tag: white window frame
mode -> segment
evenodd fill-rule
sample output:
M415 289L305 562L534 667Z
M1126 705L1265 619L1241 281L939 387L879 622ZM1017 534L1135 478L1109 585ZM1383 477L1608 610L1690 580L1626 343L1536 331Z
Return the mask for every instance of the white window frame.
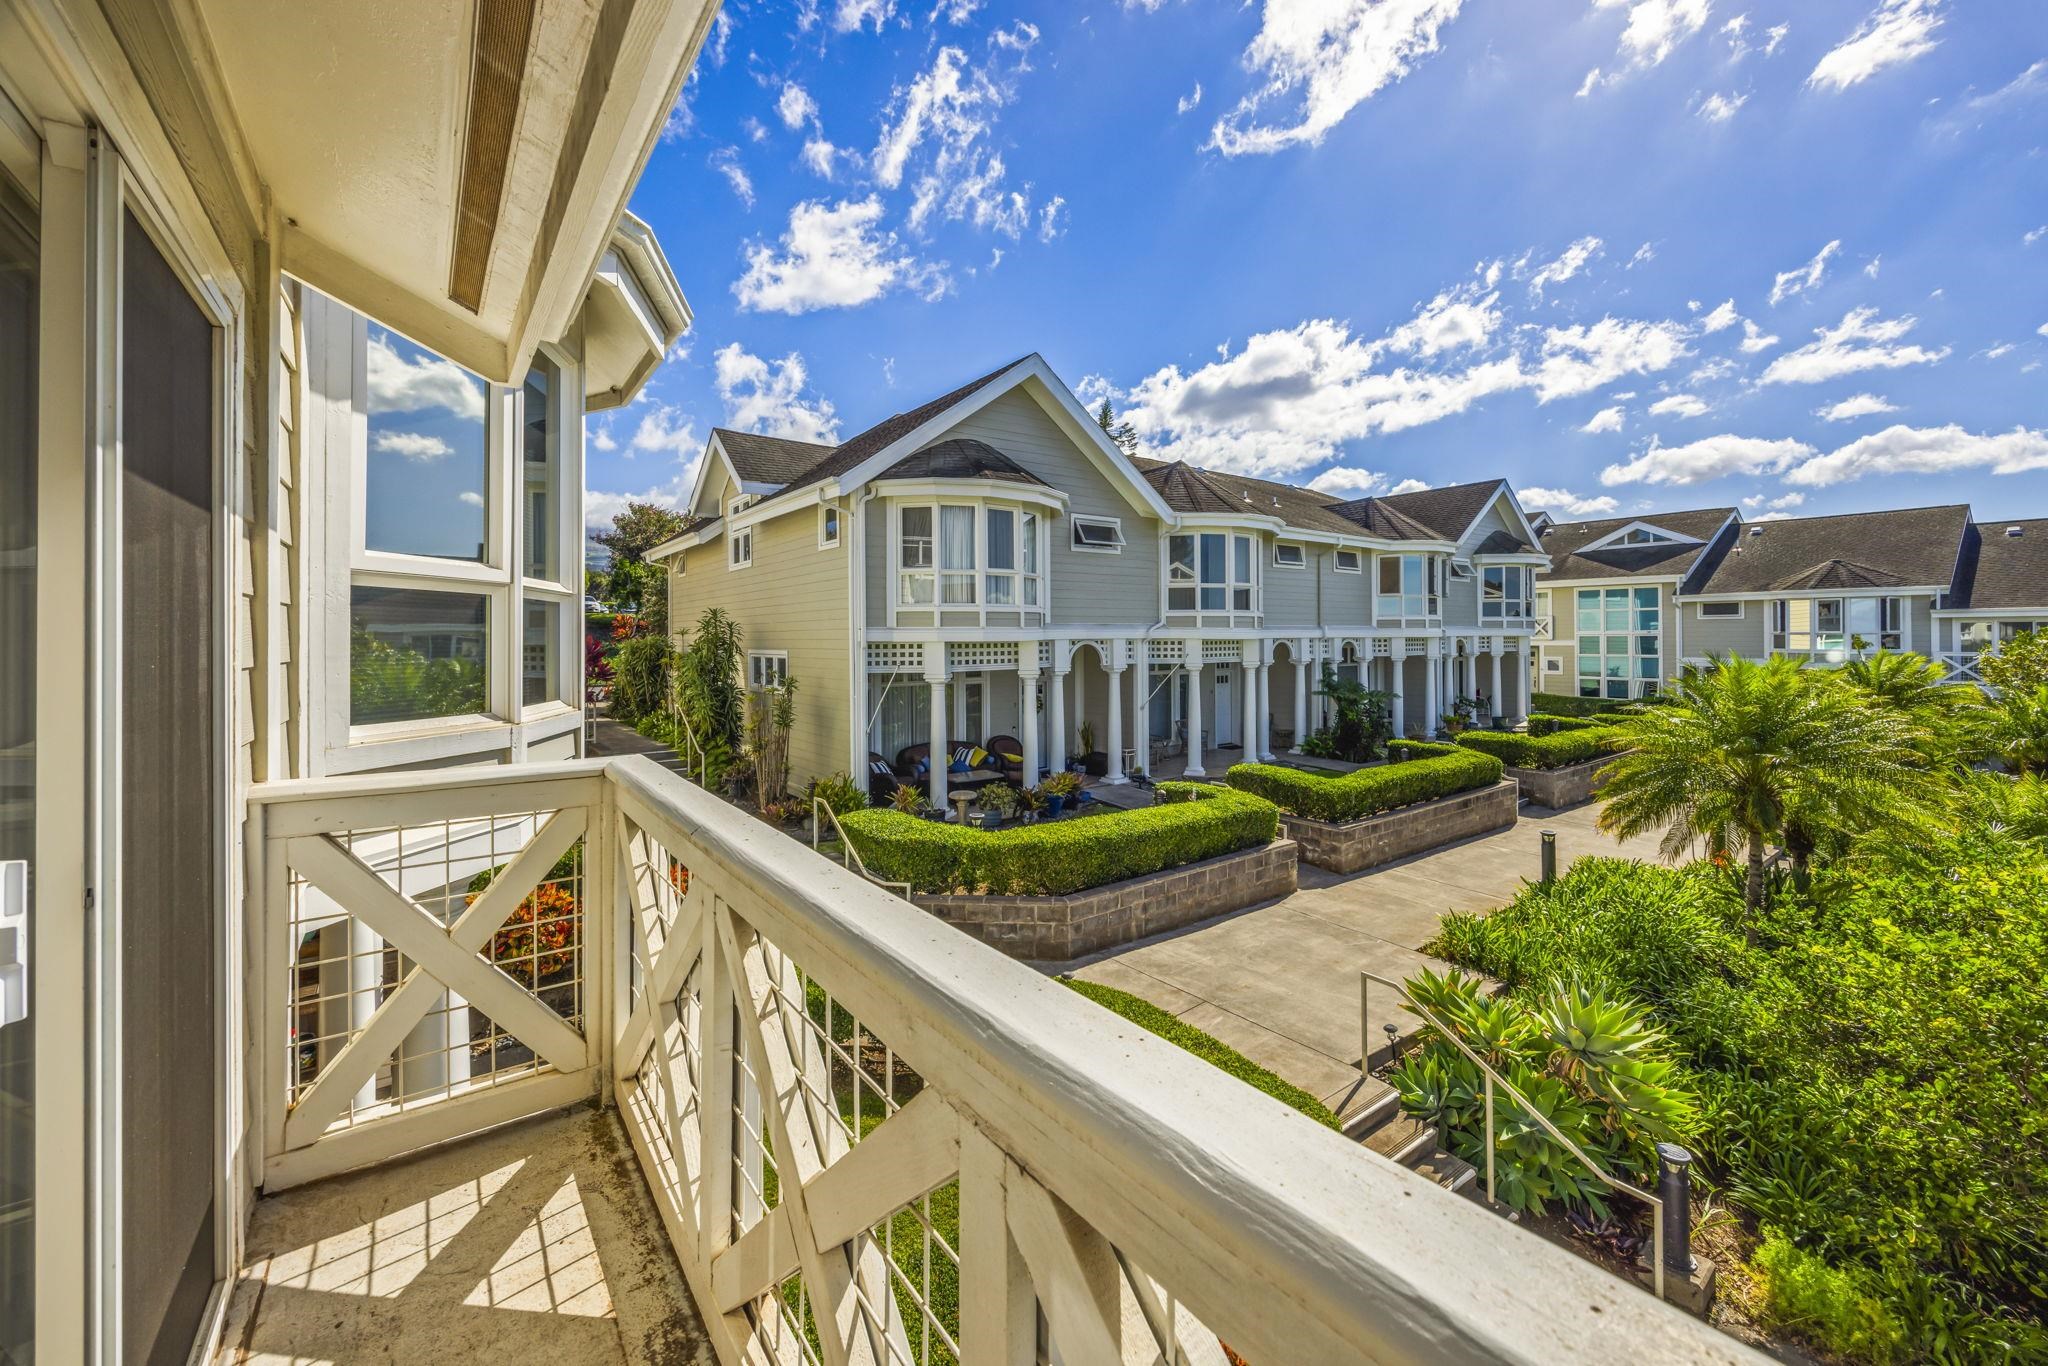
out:
M844 513L837 503L825 502L820 505L818 525L818 549L823 550L836 548L841 544Z
M1655 693L1662 687L1666 672L1663 663L1665 611L1662 589L1654 585L1627 583L1578 588L1573 592L1573 630L1570 637L1576 662L1572 682L1575 695L1583 696L1586 660L1596 661L1592 677L1598 681L1597 697L1609 700L1625 700ZM1622 630L1608 631L1604 617L1609 594L1621 594L1629 617ZM1591 593L1599 604L1602 616L1597 630L1586 630L1580 598ZM1646 590L1653 594L1654 627L1640 626L1642 607L1637 600L1637 592ZM1655 635L1657 648L1653 655L1642 655L1636 647L1640 636ZM1623 673L1617 678L1608 673L1609 661L1618 658L1626 662ZM1620 655L1605 648L1608 640L1618 637L1626 642ZM1654 660L1652 675L1644 676L1638 666L1645 657ZM1602 647L1593 651L1584 650L1583 643L1589 636ZM1620 694L1610 690L1610 684L1617 682L1623 685Z
M554 369L549 400L557 405L557 496L549 518L557 540L557 581L526 577L523 435L524 383L485 386L485 555L476 561L370 550L366 542L369 458L367 355L369 326L405 334L304 286L299 311L306 356L298 379L303 419L305 506L328 509L310 528L305 553L309 648L308 775L335 775L469 757L522 758L529 744L581 731L582 673L583 366L552 343L539 348ZM407 589L481 596L485 604L485 707L477 713L358 725L351 718L351 626L353 594L357 587ZM531 597L563 604L557 615L558 695L540 704L524 705L525 603Z
M1333 555L1333 571L1338 573L1363 574L1363 567L1365 556L1362 550L1348 548L1338 548ZM1348 568L1344 562L1345 556L1350 556L1352 562Z
M1285 542L1275 542L1272 563L1277 567L1291 569L1300 569L1306 567L1307 561L1305 548L1301 543ZM1288 552L1292 553L1292 559L1287 558Z
M1377 622L1387 623L1420 624L1440 620L1442 591L1444 586L1443 557L1427 553L1401 552L1375 556L1373 576L1374 614ZM1381 567L1389 561L1398 563L1397 578L1400 584L1399 591L1389 595L1382 586ZM1406 569L1410 560L1418 564L1418 590L1411 592L1408 587Z
M789 675L789 660L787 650L747 651L747 687L750 692L758 692L787 683Z
M1102 554L1121 554L1126 543L1122 534L1120 518L1078 514L1070 517L1069 545L1071 550L1079 553ZM1079 531L1084 526L1106 529L1111 537L1111 543L1098 545L1084 544Z
M1242 624L1240 619L1256 619L1262 612L1261 556L1256 553L1256 539L1246 532L1200 526L1170 533L1162 542L1166 572L1162 573L1167 614L1176 619L1223 618L1230 624ZM1222 579L1203 578L1203 538L1216 537L1222 541ZM1181 539L1191 540L1191 578L1175 580L1174 543ZM1194 605L1174 605L1174 593L1192 592ZM1213 591L1223 595L1219 606L1206 606L1202 596ZM1238 577L1241 564L1247 577ZM1239 607L1240 594L1245 605Z
M1532 567L1521 565L1486 565L1480 572L1480 612L1482 621L1518 621L1531 619L1534 615L1533 594L1535 572ZM1500 575L1500 592L1498 597L1489 597L1489 576ZM1512 575L1519 581L1514 584L1509 583Z
M753 503L751 498L740 496L728 501L726 512L727 564L728 572L751 568L753 561L754 531L752 524L743 527L735 525L735 519Z
M891 500L889 517L890 619L892 626L901 613L974 613L985 624L989 613L1047 614L1051 588L1047 575L1049 511L1037 504L998 499L913 497ZM970 563L964 567L943 566L945 512L950 509L968 511L974 521ZM904 514L919 511L930 514L928 564L918 565L905 563ZM993 569L989 562L989 526L992 517L999 514L1012 517L1013 567ZM946 579L966 581L972 596L961 601L944 601ZM990 602L991 580L1008 582L1013 601ZM913 582L928 584L930 597L922 602L906 597L906 591Z
M1730 602L1701 602L1695 604L1696 621L1719 621L1742 620L1746 617L1746 603L1740 600ZM1732 607L1736 610L1730 612L1724 611L1708 612L1708 607L1721 608Z

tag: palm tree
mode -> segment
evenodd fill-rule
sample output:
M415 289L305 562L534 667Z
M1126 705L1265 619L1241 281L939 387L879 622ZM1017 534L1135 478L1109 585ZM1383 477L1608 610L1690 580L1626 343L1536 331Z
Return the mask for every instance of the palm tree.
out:
M1846 663L1839 672L1844 681L1927 732L1928 741L1923 750L1930 765L1966 765L1983 754L1983 733L1988 720L1984 694L1977 687L1943 682L1946 670L1916 652L1880 651L1874 655Z
M1832 674L1777 655L1762 663L1735 656L1683 674L1672 689L1672 705L1647 708L1619 723L1621 757L1608 767L1600 828L1623 838L1664 827L1663 851L1670 857L1700 842L1712 856L1739 853L1746 857L1745 901L1752 924L1763 903L1767 845L1783 837L1789 820L1804 829L1855 829L1912 812L1931 780L1914 748L1925 733L1888 708L1880 708Z
M2021 776L2048 772L2048 682L2027 687L2017 687L2006 690L2000 697L1990 725L1990 739L1992 750Z

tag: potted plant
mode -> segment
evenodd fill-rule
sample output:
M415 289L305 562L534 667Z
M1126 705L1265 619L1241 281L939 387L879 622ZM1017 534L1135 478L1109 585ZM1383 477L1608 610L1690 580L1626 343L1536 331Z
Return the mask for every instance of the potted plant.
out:
M1083 720L1077 729L1078 757L1083 769L1089 777L1104 777L1108 770L1108 754L1096 749L1096 731L1092 720Z
M1016 789L1005 783L995 783L984 788L979 797L982 824L985 829L998 829L1003 821L1015 815L1019 809L1020 798Z
M1041 788L1034 786L1022 788L1019 794L1022 811L1022 819L1025 824L1035 824L1046 805L1046 798Z
M907 784L899 784L890 796L890 806L895 810L907 815L929 817L933 814L928 807L924 792L917 787ZM939 813L942 819L943 813Z
M1048 818L1059 817L1067 804L1077 796L1081 787L1080 776L1072 772L1062 772L1048 775L1041 786Z

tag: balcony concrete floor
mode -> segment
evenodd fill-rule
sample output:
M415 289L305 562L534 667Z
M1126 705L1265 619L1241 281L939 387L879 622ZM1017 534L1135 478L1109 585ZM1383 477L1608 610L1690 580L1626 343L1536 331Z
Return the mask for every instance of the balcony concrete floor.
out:
M581 1108L508 1126L429 1152L261 1200L253 1218L245 1267L233 1289L218 1364L495 1362L708 1364L714 1357L628 1143L612 1113Z

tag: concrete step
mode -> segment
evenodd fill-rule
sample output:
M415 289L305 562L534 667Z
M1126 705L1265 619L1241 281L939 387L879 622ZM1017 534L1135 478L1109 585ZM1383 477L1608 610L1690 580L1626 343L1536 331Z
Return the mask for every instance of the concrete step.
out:
M1362 1142L1368 1134L1399 1114L1399 1094L1393 1087L1375 1078L1361 1084L1339 1115L1345 1134Z
M1455 1193L1460 1193L1476 1200L1484 1200L1477 1170L1474 1166L1439 1146L1434 1146L1409 1165L1413 1170Z
M1374 1129L1364 1140L1367 1148L1403 1165L1414 1167L1421 1157L1436 1147L1437 1137L1435 1128L1407 1115L1398 1115Z

